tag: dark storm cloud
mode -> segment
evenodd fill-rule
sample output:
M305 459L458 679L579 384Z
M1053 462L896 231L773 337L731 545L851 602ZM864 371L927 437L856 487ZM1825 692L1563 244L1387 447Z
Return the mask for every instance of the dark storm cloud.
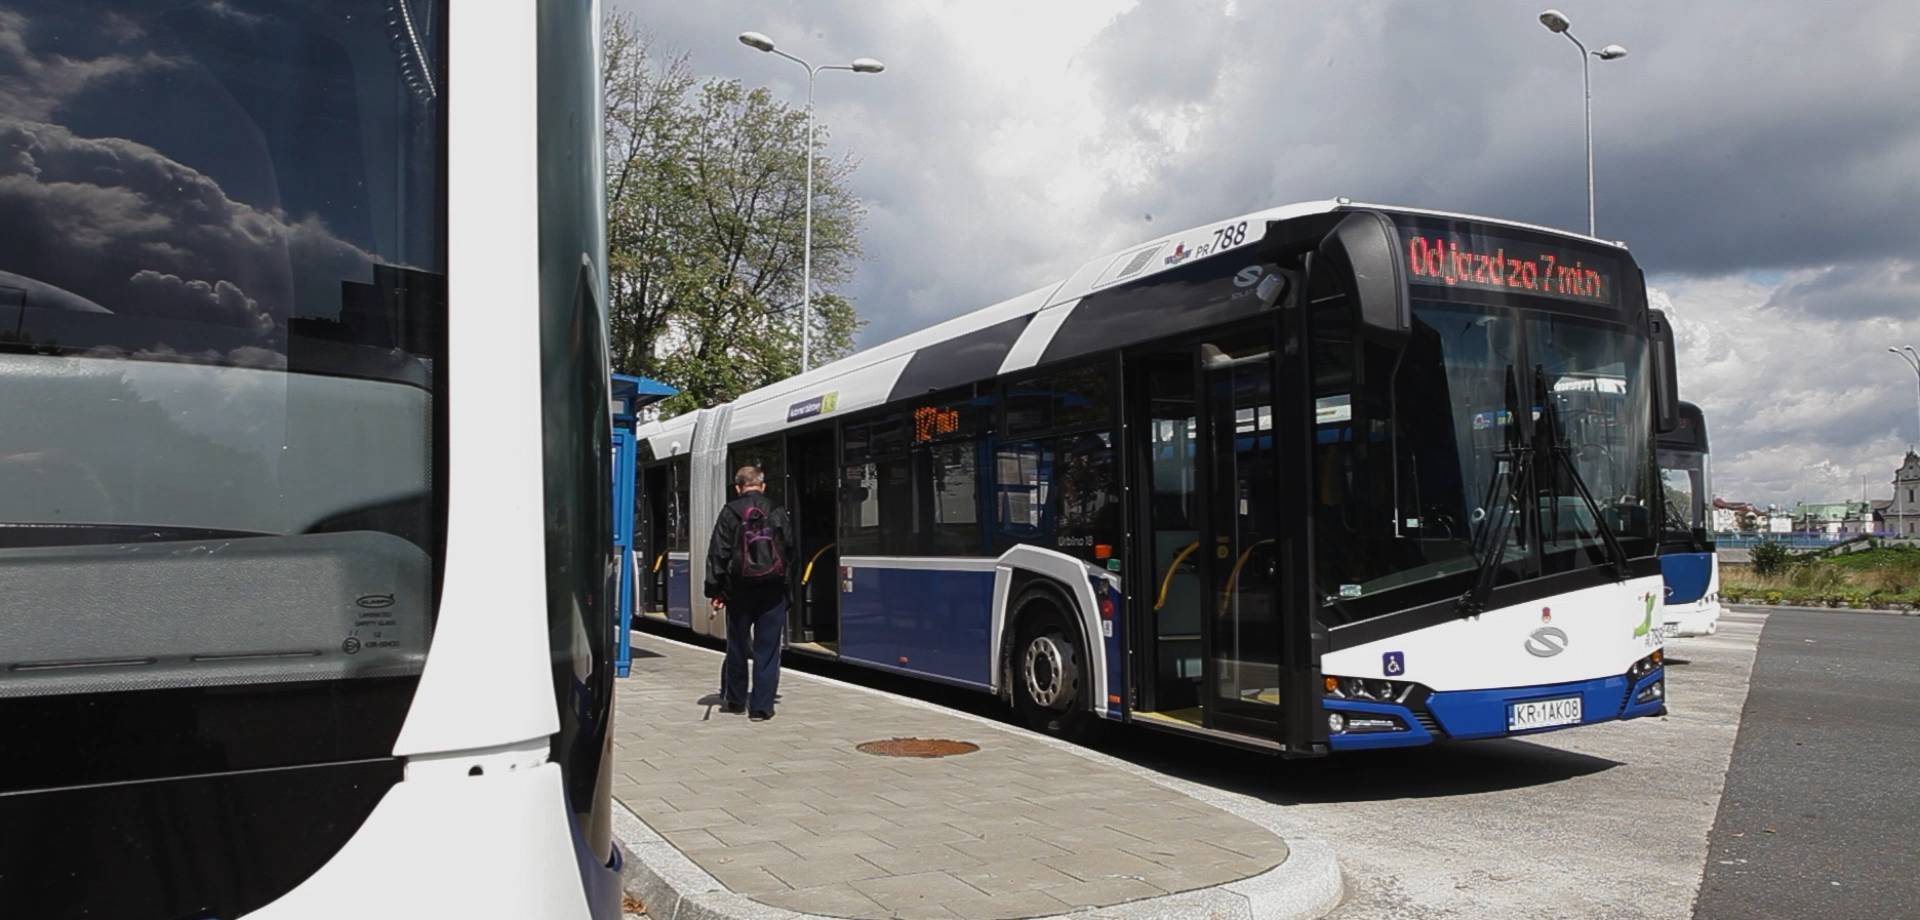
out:
M1121 17L1085 56L1099 69L1107 104L1134 112L1165 107L1168 86L1186 87L1182 102L1206 106L1181 153L1163 156L1154 181L1172 208L1195 219L1233 211L1252 194L1290 199L1339 194L1577 227L1585 225L1584 145L1578 51L1517 5L1376 3L1279 10L1264 4L1240 4L1236 16L1197 16L1179 4L1142 4ZM1648 269L1692 273L1803 266L1911 253L1920 225L1920 50L1910 29L1888 28L1912 13L1907 3L1853 3L1842 17L1826 4L1640 3L1566 8L1590 48L1617 41L1630 47L1629 58L1592 64L1601 234L1630 241ZM1162 61L1188 68L1200 59L1224 75L1208 90L1183 73L1165 74ZM1167 140L1131 118L1118 121L1142 146L1166 148ZM1222 159L1257 164L1256 176L1220 169Z
M1892 258L1883 262L1838 264L1820 269L1810 277L1788 284L1777 290L1766 304L1766 308L1793 310L1816 316L1841 320L1876 318L1910 319L1920 314L1920 268L1910 261Z

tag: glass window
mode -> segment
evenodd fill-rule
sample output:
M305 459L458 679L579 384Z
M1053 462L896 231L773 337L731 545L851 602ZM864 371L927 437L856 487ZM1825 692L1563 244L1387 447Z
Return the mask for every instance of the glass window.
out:
M770 500L783 505L789 504L786 489L782 443L779 437L761 439L744 445L735 445L729 448L726 483L727 494L733 497L733 475L743 465L752 465L759 467L765 476L767 487L766 495Z
M1594 517L1595 506L1629 555L1652 551L1654 517L1651 503L1655 495L1648 436L1651 430L1649 386L1643 364L1645 343L1623 329L1569 317L1541 314L1526 320L1533 380L1524 383L1533 395L1534 413L1544 413L1542 437L1558 436L1565 460L1539 471L1541 528L1549 572L1575 564L1606 565L1607 551Z
M680 552L689 552L690 535L689 512L690 506L690 458L683 454L670 462L672 482L672 500L669 508L671 533L670 550Z
M1057 547L1063 552L1093 561L1102 561L1101 546L1110 554L1117 552L1124 535L1122 506L1120 501L1118 461L1111 432L1100 432L1062 438L1059 445L1060 467L1057 475L1059 498Z
M398 0L348 17L335 2L236 0L221 3L23 2L0 14L0 272L0 578L14 604L0 599L0 697L416 675L424 659L435 608L434 558L443 517L437 496L446 311L444 5ZM60 584L61 616L27 601ZM118 661L89 667L21 667L63 661ZM387 14L409 17L404 37L388 30ZM235 755L220 766L256 765Z
M979 498L977 488L977 456L979 448L975 441L939 443L927 450L928 488L931 524L928 551L936 555L977 554L984 550L979 517Z
M999 446L995 453L995 471L994 490L996 549L1003 550L1020 543L1051 546L1053 529L1050 499L1052 472L1052 452L1050 443L1026 442Z
M1110 425L1112 421L1112 367L1103 362L1039 374L1009 383L1006 387L1007 428L1010 435L1032 434L1047 431Z
M880 550L880 496L878 470L873 462L847 464L843 466L843 480L840 490L841 501L839 551L843 555L877 554Z

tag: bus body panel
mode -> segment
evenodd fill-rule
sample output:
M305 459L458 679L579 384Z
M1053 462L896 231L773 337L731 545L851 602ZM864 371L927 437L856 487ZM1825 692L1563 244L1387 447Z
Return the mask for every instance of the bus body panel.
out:
M841 658L901 670L980 689L991 688L994 559L957 559L866 557L841 558Z
M1719 599L1720 582L1717 552L1663 555L1661 559L1663 574L1672 593L1665 599L1661 614L1663 628L1667 637L1685 637L1715 634L1722 609ZM1687 585L1698 584L1692 598L1683 598L1673 576L1676 567L1680 569Z
M567 920L618 916L619 883L616 871L583 872L557 763L452 780L404 781L392 787L350 841L324 867L282 897L245 916L259 920L307 920L352 916L442 916L450 913L497 917L534 917Z
M1632 664L1662 646L1653 613L1660 586L1658 578L1648 577L1583 589L1541 601L1501 608L1326 654L1322 660L1325 674L1410 681L1436 691L1523 687L1625 674ZM1555 630L1561 635L1534 637L1545 630ZM1397 662L1398 673L1388 673Z

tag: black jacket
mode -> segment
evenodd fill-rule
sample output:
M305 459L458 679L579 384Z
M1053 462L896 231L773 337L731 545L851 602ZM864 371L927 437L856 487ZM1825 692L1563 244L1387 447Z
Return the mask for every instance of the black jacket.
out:
M787 593L790 578L759 585L743 586L730 585L733 557L737 551L745 509L757 504L768 516L789 574L793 571L797 550L787 512L759 492L752 492L735 498L721 510L713 530L707 557L704 591L707 597L751 607L768 606Z

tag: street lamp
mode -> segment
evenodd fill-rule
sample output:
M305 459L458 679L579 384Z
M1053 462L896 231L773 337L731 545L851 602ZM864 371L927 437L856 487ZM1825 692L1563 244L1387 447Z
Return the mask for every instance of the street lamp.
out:
M1596 51L1590 51L1570 31L1571 21L1558 10L1550 9L1539 14L1539 20L1549 31L1564 35L1580 49L1583 66L1583 85L1585 105L1585 127L1587 151L1587 164L1589 227L1589 236L1595 236L1594 156L1591 117L1591 98L1589 57L1596 57L1604 61L1616 60L1627 56L1627 49L1617 44L1609 44Z
M884 71L884 64L873 58L858 58L846 65L812 65L798 57L778 49L771 38L759 32L743 32L737 37L743 45L793 61L807 70L808 78L805 205L805 220L803 234L803 286L801 306L802 346L802 374L810 369L810 333L811 321L810 300L811 226L814 138L813 126L814 78L821 70L839 70L865 74L876 74Z

